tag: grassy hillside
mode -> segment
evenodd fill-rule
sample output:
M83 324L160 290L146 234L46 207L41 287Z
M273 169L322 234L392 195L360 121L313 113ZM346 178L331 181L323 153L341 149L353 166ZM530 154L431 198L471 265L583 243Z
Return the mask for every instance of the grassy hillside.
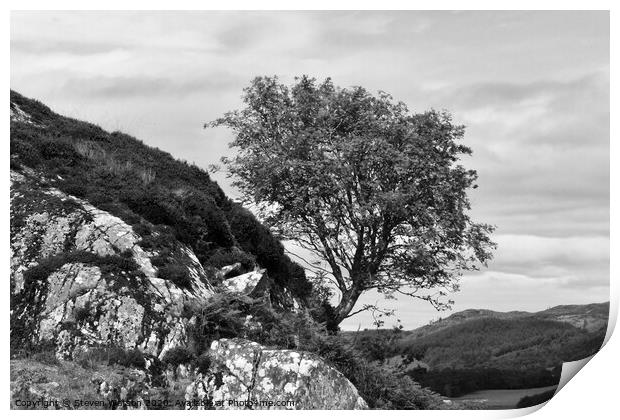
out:
M11 110L17 115L28 115L24 121L12 121L10 141L11 165L13 169L29 168L43 174L49 184L67 193L82 198L128 222L144 239L143 247L159 250L159 257L154 260L162 276L183 283L183 272L170 264L166 244L170 242L167 238L174 237L192 248L204 267L218 268L239 261L247 271L256 263L265 268L276 289L281 291L286 288L303 301L309 296L311 285L305 277L304 270L287 257L281 244L250 212L229 199L205 171L194 165L173 158L170 154L147 145L129 135L118 132L108 133L95 125L58 115L42 104L11 91Z

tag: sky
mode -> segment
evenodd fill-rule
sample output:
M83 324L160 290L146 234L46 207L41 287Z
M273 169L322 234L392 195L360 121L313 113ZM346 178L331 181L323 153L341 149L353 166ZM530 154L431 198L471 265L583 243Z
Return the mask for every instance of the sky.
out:
M359 304L369 303L396 310L397 316L385 322L389 327L399 319L405 328L413 328L456 311L471 308L538 311L557 305L609 301L609 12L512 11L492 12L351 11L301 12L57 12L11 12L11 88L26 96L40 100L59 113L98 124L105 129L124 131L175 156L206 168L232 152L227 148L233 134L225 128L203 129L203 124L241 106L242 89L257 75L278 75L286 84L303 73L320 79L331 77L336 85L346 87L361 85L371 91L386 91L418 113L433 108L451 111L456 122L467 126L463 142L474 150L464 163L479 172L479 188L471 192L472 219L497 226L493 239L499 244L494 258L484 270L463 276L459 291L449 296L455 302L452 311L438 313L426 302L410 299L386 300L371 291L361 298ZM372 316L363 313L343 321L342 329L372 328ZM238 196L224 173L213 176L229 196Z

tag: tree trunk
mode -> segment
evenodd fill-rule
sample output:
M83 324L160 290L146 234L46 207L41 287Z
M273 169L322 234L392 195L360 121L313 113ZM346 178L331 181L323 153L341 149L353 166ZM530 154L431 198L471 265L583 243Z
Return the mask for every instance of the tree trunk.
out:
M361 293L354 285L352 288L343 292L342 298L335 310L335 314L333 320L333 324L338 325L347 317L354 307Z

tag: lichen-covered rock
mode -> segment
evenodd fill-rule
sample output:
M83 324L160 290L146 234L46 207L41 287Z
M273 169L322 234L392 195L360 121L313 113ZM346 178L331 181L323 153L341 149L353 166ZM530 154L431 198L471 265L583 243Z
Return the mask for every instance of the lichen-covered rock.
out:
M209 353L212 363L209 374L199 377L186 388L185 401L209 401L210 404L193 404L196 408L209 407L228 409L248 408L259 409L365 409L367 405L350 381L319 357L310 353L287 350L271 350L251 341L240 339L220 339L212 343Z
M159 278L151 260L154 254L140 247L141 237L124 221L79 199L48 186L32 171L26 169L19 172L11 171L11 337L19 346L49 342L55 343L58 357L71 359L75 352L100 345L139 349L151 355L162 357L168 349L188 344L187 328L196 320L184 313L185 304L191 303L195 308L214 294L210 279L192 251L180 243L172 244L176 251L172 257L178 265L187 269L189 287L182 287L169 280Z
M222 283L224 288L231 292L247 294L251 294L259 283L265 274L266 269L261 269L253 271L241 275L225 279Z

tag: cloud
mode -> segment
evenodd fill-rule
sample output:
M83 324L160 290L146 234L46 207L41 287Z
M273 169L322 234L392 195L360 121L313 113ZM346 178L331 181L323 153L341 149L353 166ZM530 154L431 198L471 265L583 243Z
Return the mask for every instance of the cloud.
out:
M248 15L244 14L231 16L233 19L229 23L214 31L214 37L217 41L219 46L219 52L223 53L240 54L259 44L266 38L270 38L270 32L275 27L281 26L281 20L274 19L272 14L264 13L259 13L255 15Z
M488 82L457 86L447 86L426 92L433 98L433 102L443 104L482 139L478 142L481 147L505 146L503 150L518 146L524 149L540 149L544 146L551 145L556 147L556 152L562 152L561 149L608 148L609 138L609 73L607 68L605 71L597 71L578 78L565 81L545 79L529 83L501 82Z
M308 38L311 42L293 48L287 52L294 56L303 59L335 60L342 61L347 57L361 54L367 56L374 53L381 52L391 53L402 48L406 48L414 38L421 39L423 34L432 27L432 18L427 14L408 11L339 11L331 12L321 11L305 14L305 24L313 28L314 35Z
M160 96L166 95L176 97L181 97L189 95L220 92L228 90L232 86L237 86L242 83L240 78L234 74L222 72L192 79L188 79L161 77L135 76L127 77L111 77L101 76L85 78L81 77L71 78L64 82L62 90L73 96L82 96L87 95L95 97L116 98L134 98Z
M566 97L590 97L594 92L597 100L599 95L605 95L608 90L608 74L597 72L576 79L565 81L546 79L527 83L505 82L496 81L475 83L463 86L450 88L450 94L455 100L455 105L464 105L468 107L477 108L489 106L498 107L532 101L536 99L550 99L559 100ZM604 105L597 102L597 106ZM581 105L572 103L571 105Z
M96 43L71 40L37 39L31 40L21 39L11 40L10 44L12 53L23 53L40 55L41 54L68 54L81 56L85 56L109 53L114 51L131 49L130 46L116 43L94 42Z
M504 233L541 234L548 236L599 235L609 230L609 74L604 71L597 71L576 79L565 81L546 79L530 83L498 82L468 85L458 88L451 103L457 120L467 126L465 141L474 151L473 157L464 160L468 165L478 170L480 189L473 193L478 203L485 203L484 217L490 217ZM450 88L436 94L448 102Z
M526 235L498 235L494 238L499 244L494 260L490 263L488 272L523 275L532 278L545 279L549 282L553 282L562 287L578 287L585 291L591 287L599 287L609 284L609 236L587 237L571 237L555 238Z

